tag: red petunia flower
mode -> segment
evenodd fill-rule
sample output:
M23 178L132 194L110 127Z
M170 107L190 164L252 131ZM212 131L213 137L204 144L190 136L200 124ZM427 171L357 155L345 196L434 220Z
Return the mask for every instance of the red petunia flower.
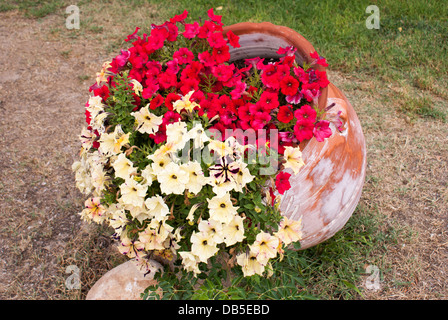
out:
M139 31L140 27L136 27L135 31L130 35L129 34L125 40L127 42L131 40L136 39L138 38L137 33Z
M173 103L178 100L182 97L174 93L169 93L165 99L165 105L168 109L172 111L173 109Z
M283 195L286 191L290 189L291 187L289 180L291 174L290 174L286 172L281 172L277 174L275 181L275 185L278 192Z
M301 142L305 140L311 139L313 136L314 123L310 121L300 121L302 122L297 122L294 127L294 133L298 141Z
M277 118L280 122L285 123L289 123L294 117L294 115L292 109L290 105L283 105L285 106L280 106L279 111L277 115Z
M215 59L217 63L223 63L229 60L230 58L229 47L226 45L221 47L215 48L217 47L213 48L212 57Z
M167 29L168 31L168 35L167 40L173 42L177 40L178 32L178 27L173 23L169 22L165 22L164 25Z
M199 32L197 36L199 38L207 38L217 29L215 24L213 22L206 20L203 25L199 28Z
M207 39L209 44L212 48L219 48L227 45L227 43L222 34L223 33L218 32L214 32L216 33L212 33Z
M165 126L179 121L180 119L181 121L181 116L179 113L172 111L168 111L163 115L162 124Z
M159 86L158 84L150 83L148 84L147 82L147 87L143 89L142 93L142 97L145 99L149 99L159 90Z
M185 11L180 15L176 15L172 18L170 20L171 23L183 22L187 17L188 16L188 12L187 10L183 10Z
M317 113L315 109L308 105L304 105L299 109L297 109L294 113L295 118L296 116L297 122L308 121L314 123L316 119Z
M176 51L173 55L173 58L177 59L178 63L181 64L188 64L192 62L194 58L194 55L189 49L185 48L180 48L180 49Z
M173 59L173 60L167 62L167 71L172 72L170 73L176 74L178 73L180 69L178 63L177 59Z
M280 86L281 92L285 95L293 96L294 95L297 93L299 86L299 82L292 76L289 75L285 77L280 81Z
M222 25L221 19L222 21L222 16L216 15L215 16L213 8L210 8L207 12L208 15L211 21L215 22L219 25Z
M150 109L154 110L159 107L159 106L163 104L164 100L164 97L163 99L162 95L159 94L151 100L150 105Z
M167 140L166 129L165 124L164 126L163 124L159 126L159 129L156 134L150 134L149 137L153 139L156 144L159 144L164 142Z
M131 54L132 53L126 50L122 50L121 48L121 53L115 57L116 63L117 63L119 67L124 67L126 64Z
M254 115L254 119L251 123L252 128L256 130L263 129L268 123L271 119L271 115L270 117L269 113L265 112L263 113L259 112Z
M233 76L235 67L234 64L228 65L220 64L220 65L212 67L212 74L220 81L225 82L227 81Z
M327 63L325 58L320 56L319 55L316 50L314 52L310 54L311 58L315 59L314 63L320 65L322 65L324 67L328 67L328 63Z
M195 37L199 32L199 23L197 22L192 23L194 24L185 24L185 31L182 33L185 38L191 39Z
M156 29L151 29L151 33L147 40L148 40L147 44L145 46L146 50L153 51L160 49L164 46L164 41L168 38L169 34L168 30L164 28L162 29Z
M278 108L279 104L278 98L278 94L274 92L270 91L265 91L261 94L260 99L260 100L256 103L261 105L266 110L272 110L276 108Z
M251 111L251 105L253 105L249 103L239 107L237 110L239 118L244 121L248 122L252 120L253 119L253 115Z
M226 35L230 45L235 48L239 48L240 47L239 40L239 36L235 35L231 30L229 30Z
M199 61L206 67L211 67L217 64L213 56L207 51L206 51L199 54L198 55Z
M189 92L193 90L195 91L199 89L199 80L198 80L194 78L189 78L187 79L183 79L181 83L180 92L181 90L182 95L185 95L189 93Z
M243 93L246 89L247 85L246 83L241 81L242 80L239 80L235 82L234 89L230 92L232 99L239 99L242 95Z
M109 91L109 87L106 85L104 85L99 88L95 89L93 89L94 95L95 96L99 96L102 98L103 102L107 102L106 101L109 97L110 93Z
M176 74L173 73L167 70L168 71L159 74L158 78L158 82L161 88L165 90L168 89L172 87L176 87L177 85L177 78Z

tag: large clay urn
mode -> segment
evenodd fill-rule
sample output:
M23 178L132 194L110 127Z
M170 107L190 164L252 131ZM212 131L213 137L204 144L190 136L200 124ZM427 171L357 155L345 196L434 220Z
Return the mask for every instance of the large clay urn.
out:
M343 131L333 130L334 134L323 142L319 142L314 138L305 144L301 144L302 154L305 164L297 175L293 175L290 180L291 188L286 192L281 200L280 207L282 214L292 219L297 220L301 218L303 227L301 245L302 249L308 248L329 239L344 226L354 211L359 201L365 177L366 165L366 150L365 141L360 122L355 111L347 99L340 90L331 83L328 87L323 89L318 102L321 111L332 103L336 105L327 112L336 114L341 110L341 117L344 123ZM277 26L267 22L261 23L249 23L245 22L225 27L224 33L230 30L240 37L240 48L230 48L231 61L249 58L259 57L274 58L279 56L276 52L280 47L293 46L297 49L295 56L299 66L304 62L311 63L310 53L315 51L311 43L294 30L283 26ZM318 65L319 70L325 70L323 66Z
M321 109L333 103L336 105L327 112L337 114L340 110L345 129L341 132L335 130L332 136L323 142L318 142L313 138L309 142L300 145L305 165L297 175L290 178L292 188L284 194L280 205L283 215L296 220L302 219L303 228L302 233L301 248L305 249L320 243L330 238L344 226L354 211L360 198L365 177L366 163L366 153L365 140L359 120L352 106L340 90L331 84L323 90L318 102ZM289 28L265 22L263 23L241 23L225 27L224 32L231 30L240 37L240 48L230 48L231 61L247 58L262 57L279 57L276 53L279 47L293 46L297 48L296 59L299 64L306 62L311 63L310 53L315 51L312 45L300 34ZM98 281L88 294L87 299L138 299L144 288L153 280L144 278L130 261L110 271ZM323 66L318 66L319 70L324 70Z

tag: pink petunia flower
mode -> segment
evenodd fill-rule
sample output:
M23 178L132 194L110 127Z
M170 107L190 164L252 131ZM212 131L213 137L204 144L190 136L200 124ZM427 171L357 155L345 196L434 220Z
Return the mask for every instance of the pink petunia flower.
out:
M332 134L331 128L329 126L330 122L326 120L321 120L315 124L315 126L313 130L313 134L317 141L321 142L325 139L331 136Z

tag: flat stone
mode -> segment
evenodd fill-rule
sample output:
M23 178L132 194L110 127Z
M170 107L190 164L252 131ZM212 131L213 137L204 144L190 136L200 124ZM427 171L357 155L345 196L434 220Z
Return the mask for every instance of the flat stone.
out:
M158 282L148 277L149 275L145 277L142 272L139 271L132 261L128 261L109 271L95 283L86 296L86 300L141 300L140 294L149 286L155 284Z

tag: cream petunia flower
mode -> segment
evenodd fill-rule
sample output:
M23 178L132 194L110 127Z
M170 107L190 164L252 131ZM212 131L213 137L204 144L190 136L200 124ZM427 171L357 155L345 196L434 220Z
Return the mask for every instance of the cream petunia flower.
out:
M245 277L255 275L255 274L262 275L264 271L265 267L265 265L259 262L255 253L251 251L248 253L242 253L237 256L237 264L241 266L242 268L243 274Z
M223 226L222 223L212 219L207 219L209 220L203 220L199 223L198 227L198 231L206 233L211 235L214 242L217 244L224 242L223 230Z
M237 216L237 209L240 207L234 207L231 201L229 192L222 197L215 196L211 199L207 199L210 216L211 219L218 221L222 223L227 224L231 221L236 214Z
M224 142L217 140L210 140L210 142L208 145L208 147L210 150L215 152L216 156L221 158L224 157L228 156L233 155L233 150L231 146L230 146L225 142Z
M251 251L256 255L258 261L263 264L266 264L270 258L274 258L277 254L277 249L279 245L279 240L277 237L273 236L268 233L264 232L260 232L256 237L256 241L250 246Z
M95 194L100 194L107 186L110 182L110 178L105 171L104 171L102 166L96 166L91 169L91 181L92 185L95 189Z
M193 272L195 275L201 273L201 272L199 268L199 263L200 261L197 256L194 255L190 252L184 251L179 252L180 257L181 256L183 265L185 270L189 272Z
M88 104L86 108L87 111L89 112L91 121L101 112L105 111L104 110L105 105L102 102L102 97L98 96L94 96L89 98Z
M201 191L202 187L208 183L209 179L209 178L205 177L201 167L200 163L193 161L189 161L188 163L181 165L182 169L189 174L189 181L187 187L188 191L193 193L196 195Z
M133 162L128 159L124 153L121 153L112 164L113 169L114 168L115 172L115 176L123 179L127 179L130 178L131 174L135 173L137 172L137 168L133 167Z
M84 156L83 158L82 156L81 161L77 161L73 163L72 168L72 169L75 173L75 178L76 186L79 190L81 192L86 195L91 193L93 186L91 182L91 176L88 171L87 167L87 162Z
M129 139L130 133L125 134L122 129L120 124L115 126L114 132L110 133L102 133L99 140L100 145L98 150L103 154L107 156L115 155L120 153L122 147L128 143L129 143Z
M193 225L194 215L195 211L201 206L201 203L196 203L191 207L189 212L186 218L189 222L190 225Z
M146 157L154 162L152 164L151 162L152 174L157 176L159 174L165 169L168 164L172 162L172 160L170 156L166 155L157 157L158 156L152 155L148 155L150 156Z
M121 197L121 201L125 204L129 204L134 206L139 207L143 206L144 200L148 187L140 184L133 179L128 177L125 182L120 185Z
M244 232L244 228L243 221L245 219L237 215L235 216L234 216L231 222L223 227L224 241L226 245L226 246L230 246L238 242L241 242L245 237Z
M141 83L134 79L133 78L130 82L133 86L134 93L137 95L140 95L143 90L143 87Z
M189 181L189 176L188 172L184 171L180 166L173 162L168 163L164 169L157 175L157 179L159 182L162 193L167 194L182 194L185 190L186 186Z
M239 162L239 170L237 173L233 174L232 173L232 177L235 182L235 188L234 186L235 191L242 192L245 185L253 181L254 177L250 172L248 168L247 169L247 164L243 162Z
M131 215L134 219L136 219L141 223L143 223L143 221L150 218L150 216L147 210L142 206L136 206L122 203L122 199L119 199L119 202L124 206L126 210L128 210Z
M138 259L143 257L145 255L144 250L145 246L141 241L129 239L126 235L121 240L120 246L119 244L118 246L118 250L123 254L129 257L130 258L134 258Z
M302 152L301 152L299 147L293 148L295 147L286 146L285 149L284 154L283 156L286 162L284 163L284 167L287 168L291 168L296 175L299 172L301 167L305 165L305 164L302 158Z
M159 233L157 229L151 228L149 225L144 231L139 233L139 240L145 245L145 249L148 250L161 250L165 249L164 245L163 244L165 240L168 235L166 232Z
M213 235L208 233L200 232L194 232L190 239L192 244L191 251L194 255L198 257L201 262L207 262L208 259L218 252L219 249L216 246L216 244L213 239Z
M175 151L176 150L180 150L184 147L186 142L189 140L186 123L182 121L181 121L169 124L166 126L167 144L171 144Z
M81 216L83 220L90 222L93 221L97 223L100 223L105 219L106 211L104 207L101 203L101 199L98 197L92 197L94 198L90 198L85 201L85 209L81 212Z
M155 175L154 175L152 167L149 164L146 168L141 171L141 176L143 180L141 181L142 185L150 186L152 185L152 181L156 179Z
M286 245L290 244L290 243L298 241L302 239L302 226L301 219L297 221L283 217L283 219L280 223L279 226L279 230L273 234L277 237Z
M82 130L80 135L79 138L81 142L82 148L86 150L90 150L93 144L93 142L96 137L96 136L92 130L88 130L85 126Z
M115 234L119 236L121 235L125 227L129 221L129 220L126 215L126 213L124 209L121 205L121 204L116 203L118 204L113 204L107 208L108 213L109 215L109 219L108 221L110 226L115 230Z
M170 212L168 207L165 203L162 197L158 195L152 197L145 200L145 203L146 207L149 211L150 216L156 220L158 221L162 221Z
M147 105L136 112L132 112L131 115L135 117L136 120L138 125L136 130L142 133L155 134L158 130L159 126L161 125L163 121L163 117L161 116L157 116L153 114L149 111L149 104Z
M178 112L179 113L184 109L188 111L188 112L192 112L195 107L200 107L200 105L199 104L195 102L191 102L190 99L192 95L194 92L194 90L192 90L180 99L174 102L173 105L174 110Z
M108 69L111 68L111 62L109 61L105 61L102 66L102 70L98 73L96 75L96 82L98 86L101 82L106 82L108 77L112 74Z
M188 130L188 138L193 140L193 144L194 148L200 148L200 149L204 148L204 143L210 141L210 139L207 135L201 123L197 123L189 132Z

